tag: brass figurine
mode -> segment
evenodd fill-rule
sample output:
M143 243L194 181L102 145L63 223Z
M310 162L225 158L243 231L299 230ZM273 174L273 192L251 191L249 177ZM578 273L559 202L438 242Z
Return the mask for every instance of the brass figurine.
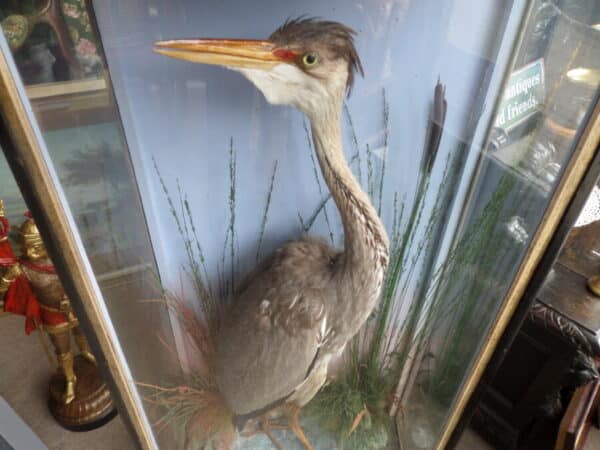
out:
M44 330L48 335L53 345L58 365L58 373L50 382L51 408L54 415L64 426L74 428L94 422L112 413L114 408L107 387L99 378L96 366L96 360L82 331L44 244L38 229L31 215L26 214L26 219L17 230L21 253L20 257L15 257L8 242L8 222L0 203L0 268L4 268L4 272L0 278L0 296L3 300L5 311L25 316L25 330L28 334L37 329ZM71 346L72 335L79 349L79 357L75 358ZM84 373L88 379L78 379L79 373ZM77 386L81 382L85 386Z

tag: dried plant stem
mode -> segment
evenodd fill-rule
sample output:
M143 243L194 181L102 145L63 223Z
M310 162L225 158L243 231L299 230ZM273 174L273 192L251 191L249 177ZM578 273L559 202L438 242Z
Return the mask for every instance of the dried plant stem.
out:
M165 388L165 387L154 384L139 382L135 382L136 385L143 387L151 388L157 391L161 392L178 393L176 394L192 393L203 394L206 390L200 390L193 388L189 386L180 386L169 388ZM149 397L152 398L152 396Z
M355 156L353 157L357 159L356 171L358 180L361 185L362 183L362 176L360 154L360 149L355 129L349 109L346 103L344 103L344 111L346 119L349 125L349 128L351 132L351 141L354 151Z
M236 208L235 204L236 202L236 182L237 160L233 144L233 137L230 140L230 153L229 151L230 159L229 165L230 187L229 201L230 211L230 216L229 233L231 238L230 243L230 251L231 265L230 269L231 283L231 292L235 287L235 255L236 243L235 224L236 214L235 216Z
M259 261L260 257L260 252L263 239L268 217L268 213L270 208L271 201L278 165L277 159L274 164L271 177L264 210L260 228L258 241L256 255L256 261Z
M208 286L208 274L204 257L203 251L196 233L196 229L192 217L187 199L183 194L178 180L176 181L178 194L179 208L177 208L157 165L156 160L153 159L153 164L163 191L166 197L169 207L169 211L175 221L177 229L184 244L187 260L187 265L184 269L192 281L203 312L210 319L215 313L217 307L211 290ZM203 277L200 271L200 264L203 267L206 278Z
M374 190L374 178L373 169L372 152L369 143L366 144L367 168L367 183L368 189L367 189L369 197L373 200Z
M382 89L383 107L383 121L384 139L383 143L382 164L379 187L378 204L378 215L381 215L382 201L384 183L386 167L388 147L389 147L389 104L387 100L386 93L385 89Z

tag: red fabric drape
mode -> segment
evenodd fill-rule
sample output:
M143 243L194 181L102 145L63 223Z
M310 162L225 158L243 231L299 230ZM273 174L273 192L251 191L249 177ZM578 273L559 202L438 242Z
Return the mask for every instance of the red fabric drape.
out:
M0 217L0 240L5 239L0 242L0 267L8 267L13 265L17 261L13 253L7 238L10 227L8 220L4 217Z
M22 265L27 267L34 271L39 273L52 274L56 274L56 270L53 264L45 265L37 264L25 258L19 258L19 261Z
M40 306L32 290L29 282L25 275L21 274L12 282L4 297L5 303L5 311L26 316L25 330L28 335L36 328L36 323L41 323Z
M59 325L67 322L66 316L62 313L41 308L37 300L29 282L25 275L21 274L13 281L5 295L5 311L26 316L25 327L26 334L29 334L36 329L37 324L51 325L52 326Z
M53 325L58 325L67 322L66 316L62 313L41 308L30 285L29 281L25 275L21 274L11 283L4 297L4 311L25 316L25 330L28 335L35 330L38 324ZM0 217L0 268L7 268L19 263L37 272L49 274L55 274L56 272L53 265L38 265L26 259L17 259L14 254L7 239L10 224L6 217Z

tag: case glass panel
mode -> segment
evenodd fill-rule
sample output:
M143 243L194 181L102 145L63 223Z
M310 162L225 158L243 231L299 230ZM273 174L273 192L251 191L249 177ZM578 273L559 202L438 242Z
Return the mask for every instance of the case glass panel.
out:
M557 3L537 1L532 3L530 16L526 23L523 40L516 50L515 68L502 89L495 120L474 181L451 255L456 259L442 269L442 281L425 313L433 331L414 356L419 360L413 371L414 380L406 402L407 409L398 419L405 448L428 448L440 434L456 395L465 379L465 372L476 362L474 358L483 343L481 339L490 328L501 304L490 299L502 299L515 277L520 264L543 217L556 185L573 152L580 130L597 99L600 70L600 35L597 24L600 12L594 2L565 2ZM459 298L455 303L446 304L451 298Z
M161 301L162 291L133 168L99 44L99 40L91 24L86 1L35 0L24 2L1 2L0 17L5 37L11 50L22 81L54 168L59 178L105 301L112 323L119 337L117 344L123 350L135 381L155 383L177 373L177 367L169 352L140 351L139 343L143 341L148 348L173 347L174 341L168 310ZM13 225L20 225L27 210L5 160L0 158L0 199L4 200L7 217Z

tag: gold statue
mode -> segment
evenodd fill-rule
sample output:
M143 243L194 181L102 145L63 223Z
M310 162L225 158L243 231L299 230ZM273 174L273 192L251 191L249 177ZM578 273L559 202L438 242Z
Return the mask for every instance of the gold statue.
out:
M55 416L65 425L75 427L83 424L87 419L80 414L86 409L83 405L68 407L77 397L77 373L75 361L71 346L71 336L73 336L82 358L92 365L94 369L86 368L85 377L97 377L96 360L82 331L51 260L48 255L37 226L30 214L26 214L27 219L16 229L21 252L21 257L15 257L8 242L8 232L9 226L0 200L0 273L4 272L0 278L0 297L3 301L5 311L26 316L25 329L27 335L37 329L42 329L47 333L54 347L60 373L65 381L51 382L51 398L61 404L52 408ZM93 401L97 406L110 407L109 413L113 411L112 400L109 398L102 402ZM97 389L98 382L86 380L87 385L95 385ZM88 395L89 389L85 388L78 390ZM105 386L105 396L111 397ZM72 418L61 416L65 415L74 414ZM57 413L56 408L63 411Z
M27 303L35 300L25 297L17 298L17 291L23 291L22 287L14 289L15 294L5 301L5 310L21 314L24 306L27 318L26 329L27 335L36 328L41 325L48 334L54 347L59 367L66 379L65 388L62 399L66 405L74 399L76 378L73 368L73 354L71 350L70 339L72 333L76 343L83 357L95 364L95 358L91 352L86 339L79 327L78 321L72 310L71 305L57 276L52 262L48 256L38 229L32 218L28 217L18 229L22 257L11 266L7 270L0 280L0 295L5 296L9 289L22 274L27 281L38 305L27 308Z

